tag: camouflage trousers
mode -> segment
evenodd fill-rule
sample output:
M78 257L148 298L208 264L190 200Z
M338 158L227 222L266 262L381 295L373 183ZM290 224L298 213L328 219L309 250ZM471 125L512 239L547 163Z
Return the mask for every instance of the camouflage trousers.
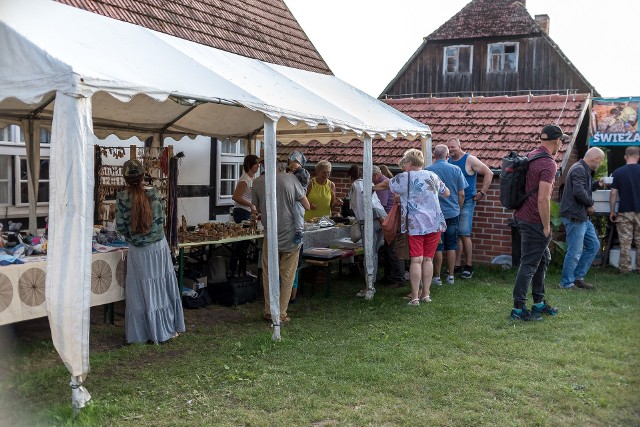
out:
M624 212L622 213L618 213L616 221L616 226L620 243L620 254L619 267L621 271L625 271L627 272L631 270L631 245L634 240L637 248L637 253L640 252L640 212ZM638 266L639 260L636 258L636 269Z

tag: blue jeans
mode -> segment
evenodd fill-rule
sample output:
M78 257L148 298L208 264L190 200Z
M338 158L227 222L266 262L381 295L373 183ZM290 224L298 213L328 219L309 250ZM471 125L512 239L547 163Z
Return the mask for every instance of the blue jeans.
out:
M531 223L517 219L516 220L517 227L521 235L521 259L513 292L514 307L520 309L525 307L529 285L531 285L533 300L534 303L539 303L544 300L545 290L545 278L547 269L551 259L550 251L548 247L551 240L551 234L545 237L542 224Z
M458 224L457 231L458 236L471 236L472 232L472 226L474 213L476 202L473 198L468 198L470 199L466 199L460 211L459 220Z
M454 251L458 249L457 241L458 237L458 230L459 216L454 217L445 219L447 228L445 232L442 233L441 240L437 248L437 251L445 251L454 250Z
M574 221L565 217L561 217L566 230L566 236L567 250L563 266L561 280L561 287L571 287L574 283L574 279L583 279L587 273L600 247L600 241L599 241L593 224L590 220L584 221Z

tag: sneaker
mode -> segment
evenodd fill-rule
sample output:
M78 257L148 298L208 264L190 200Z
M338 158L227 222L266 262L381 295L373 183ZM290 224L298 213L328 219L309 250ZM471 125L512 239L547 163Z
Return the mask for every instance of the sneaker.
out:
M360 298L364 298L366 295L366 289L364 289L357 292L356 297Z
M431 284L434 285L440 286L442 285L442 281L440 277L433 277L432 280Z
M515 309L512 309L510 317L514 320L531 321L535 321L542 320L542 315L538 312L532 312L525 308L519 310Z
M537 313L541 315L544 314L552 316L556 316L558 313L558 309L547 304L546 300L542 302L543 306L538 306L537 304L533 304L532 307L532 311L533 313Z
M461 266L454 266L454 274L461 274L463 271L463 267Z
M473 274L473 267L471 266L465 266L460 276L463 279L468 279L472 278Z
M573 284L568 285L570 286L565 286L561 284L560 283L559 288L565 290L580 291L584 289L578 287Z
M446 280L447 280L447 284L452 285L455 283L455 277L453 276L448 276Z
M573 284L579 288L587 290L591 290L595 288L595 286L587 282L582 279L575 279Z

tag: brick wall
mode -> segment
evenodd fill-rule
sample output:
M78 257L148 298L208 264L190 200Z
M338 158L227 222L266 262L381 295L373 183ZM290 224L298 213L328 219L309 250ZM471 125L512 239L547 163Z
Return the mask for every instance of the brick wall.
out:
M513 216L513 211L505 209L499 201L499 176L495 175L486 197L476 205L473 227L474 263L483 264L488 264L498 255L511 255L511 227L508 222ZM345 171L332 171L331 179L336 185L336 193L339 198L345 197L350 186L350 181ZM568 170L568 166L563 172L563 176L557 179L553 193L553 200L558 200L558 190ZM477 183L478 192L482 185L481 177ZM334 214L339 214L340 208L334 209ZM568 164L572 165L576 160L571 159Z

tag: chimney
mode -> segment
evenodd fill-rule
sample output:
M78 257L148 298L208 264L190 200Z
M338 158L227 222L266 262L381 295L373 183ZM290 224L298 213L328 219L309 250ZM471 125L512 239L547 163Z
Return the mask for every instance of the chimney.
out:
M550 20L549 16L546 14L542 14L540 15L535 15L535 19L536 23L540 26L543 32L548 35L549 34Z

